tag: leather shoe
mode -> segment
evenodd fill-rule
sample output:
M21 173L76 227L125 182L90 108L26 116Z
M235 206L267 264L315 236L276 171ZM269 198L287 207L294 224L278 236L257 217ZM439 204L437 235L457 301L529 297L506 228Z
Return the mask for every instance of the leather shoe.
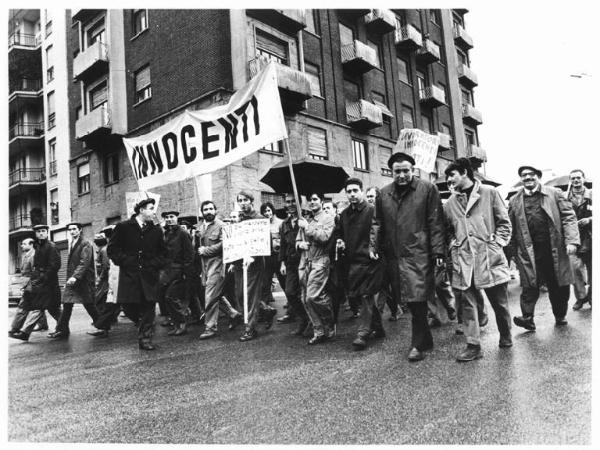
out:
M292 316L288 314L284 315L284 316L277 318L277 322L283 324L288 323L295 322L295 318Z
M230 319L228 328L231 330L235 329L237 326L242 324L243 322L243 316L241 313Z
M105 338L103 337L108 337L108 330L97 329L99 330L89 331L86 333L88 335L96 337L100 337Z
M532 317L528 317L514 316L513 319L514 324L518 326L526 329L530 331L534 331L536 330L536 326L535 325Z
M139 349L149 351L156 350L156 346L155 346L150 342L139 342Z
M28 334L21 331L16 331L10 335L10 337L24 341L28 341L29 337L29 335Z
M377 329L379 330L373 330L369 333L368 338L371 339L375 339L384 338L386 335L385 330L381 329Z
M501 348L508 348L513 346L513 344L511 336L501 337L503 336L500 337L499 346Z
M239 339L242 343L243 342L249 341L256 338L257 336L257 332L253 330L246 330Z
M319 336L314 336L306 343L309 345L314 345L325 342L327 340L327 336L325 335L317 335Z
M581 309L586 302L586 299L581 299L583 300L577 300L573 306L572 309L576 311Z
M265 314L265 329L269 329L272 327L274 319L278 311L274 308L271 309L267 309L264 314Z
M53 339L65 339L69 337L69 333L67 333L60 331L54 331L56 332L49 333L47 336L48 338Z
M567 321L565 318L566 317L556 317L555 320L555 326L562 326L567 325L568 322Z
M459 362L465 362L472 361L476 359L479 359L483 357L483 355L481 351L481 347L479 345L467 344L467 347L460 353L456 359Z
M352 343L354 350L363 350L367 347L367 343L365 337L366 336L363 336L359 335Z
M416 348L412 348L409 353L408 356L408 360L411 362L419 361L424 359L425 357L424 353L419 350Z
M203 340L212 338L216 336L217 334L215 331L211 330L205 330L199 337L200 340Z

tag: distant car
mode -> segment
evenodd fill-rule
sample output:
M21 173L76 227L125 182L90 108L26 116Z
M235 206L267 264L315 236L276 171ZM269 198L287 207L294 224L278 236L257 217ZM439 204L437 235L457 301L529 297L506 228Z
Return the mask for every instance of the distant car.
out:
M9 282L8 286L9 294L9 306L13 305L17 305L21 298L22 294L21 290L25 282L25 277L24 277L17 273L18 274L9 275Z

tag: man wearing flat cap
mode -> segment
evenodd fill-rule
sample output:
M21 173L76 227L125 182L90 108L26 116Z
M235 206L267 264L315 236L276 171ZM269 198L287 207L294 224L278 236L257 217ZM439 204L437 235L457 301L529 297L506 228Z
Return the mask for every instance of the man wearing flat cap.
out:
M509 215L513 230L511 245L513 254L520 274L522 316L512 318L516 325L530 331L535 331L534 314L535 306L539 296L541 284L546 284L556 326L567 325L566 316L571 285L574 281L569 256L575 254L580 243L580 238L576 216L571 204L561 190L540 184L542 172L533 166L522 166L517 170L523 184L523 189L513 196L509 203Z
M376 212L371 229L371 258L378 258L380 252L385 255L392 285L392 291L397 303L406 302L412 314L412 328L411 349L408 355L409 362L423 360L425 351L433 348L433 341L427 320L427 304L435 299L435 282L434 271L436 266L443 267L446 251L442 207L438 190L434 184L414 176L415 159L404 153L395 153L389 158L388 165L392 172L394 182L381 188L381 193L376 200Z
M116 225L112 237L108 243L107 252L110 259L120 268L117 301L122 307L128 316L139 316L138 327L138 338L139 348L143 350L153 350L152 337L154 329L155 305L157 298L159 272L164 266L166 262L166 249L162 231L153 221L155 217L155 199L149 198L138 202L134 208L134 214L131 218Z

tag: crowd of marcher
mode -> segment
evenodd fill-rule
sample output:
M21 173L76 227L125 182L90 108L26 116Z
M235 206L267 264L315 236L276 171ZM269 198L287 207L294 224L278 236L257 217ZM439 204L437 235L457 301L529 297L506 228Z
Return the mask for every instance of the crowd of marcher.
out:
M286 219L279 219L271 202L256 208L253 195L247 191L238 192L236 199L239 210L227 216L227 222L269 218L271 238L271 256L251 256L226 265L223 259L223 231L226 224L213 200L205 200L200 207L202 221L195 225L180 220L178 211L162 211L163 223L156 224L155 200L148 198L137 203L130 219L102 229L92 243L81 236L81 223L68 224L70 239L64 291L61 296L58 277L61 262L57 248L48 238L48 225L33 226L35 236L22 241L23 294L8 335L26 342L33 331L47 329L46 310L56 321L56 329L47 336L52 339L68 339L73 304L82 304L94 323L93 337L107 337L121 312L138 326L139 349L152 350L157 302L169 336L184 335L191 324L203 324L200 341L218 336L220 316L228 318L229 330L245 324L239 341L255 340L261 322L267 330L273 326L277 310L273 306L272 286L276 277L286 299L286 313L275 320L280 324L294 323L293 335L307 337L310 346L334 339L342 305L357 319L356 336L351 346L358 351L386 335L382 318L386 304L393 322L403 313L411 316L410 362L422 360L434 344L431 329L441 323L440 310L452 321L457 320L456 334L465 335L465 347L457 356L458 361L481 359L480 329L488 323L485 297L494 311L501 349L513 346L511 324L534 332L535 307L542 288L547 289L556 325L564 327L572 284L576 299L574 311L592 303L591 189L586 188L583 170L571 171L568 192L541 184L542 171L526 165L517 170L523 186L506 205L496 188L476 180L469 159L459 158L444 170L451 195L443 203L437 186L414 175L415 160L409 155L397 152L387 161L394 181L382 188L364 187L360 178L347 178L344 188L348 204L342 211L321 192L305 192L308 211L299 218L295 195L285 194ZM521 282L520 314L511 318L508 287L511 259L517 266ZM247 289L247 318L244 322L244 284Z

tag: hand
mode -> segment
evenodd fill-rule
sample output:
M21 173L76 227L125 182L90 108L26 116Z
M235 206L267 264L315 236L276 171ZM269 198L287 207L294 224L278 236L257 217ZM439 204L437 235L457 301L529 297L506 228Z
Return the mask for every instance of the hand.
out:
M304 241L301 241L297 243L297 248L300 250L308 250L309 247L308 242Z
M254 258L252 257L245 257L243 260L244 265L247 267L254 262Z
M438 257L435 258L435 263L437 267L443 267L445 264L445 262L444 258Z
M591 219L589 218L581 218L583 219L579 219L578 222L577 222L579 226L587 226L589 224Z
M573 244L568 244L566 248L568 256L569 255L575 255L577 251L577 246Z
M198 253L201 257L202 256L204 255L205 247L202 247L202 246L198 248Z
M374 260L378 260L379 258L379 257L378 253L374 252L375 251L370 251L369 254L370 259Z
M284 262L281 262L280 271L280 272L282 276L286 276L286 266Z
M73 277L72 277L67 280L66 285L70 286L74 285L77 281L77 279Z
M302 229L305 229L307 227L308 223L305 218L302 218L298 219L298 227Z
M341 239L337 239L336 244L336 248L341 250L345 250L345 242Z
M229 273L233 273L234 271L234 267L233 265L229 265L228 269L227 267L227 272Z

